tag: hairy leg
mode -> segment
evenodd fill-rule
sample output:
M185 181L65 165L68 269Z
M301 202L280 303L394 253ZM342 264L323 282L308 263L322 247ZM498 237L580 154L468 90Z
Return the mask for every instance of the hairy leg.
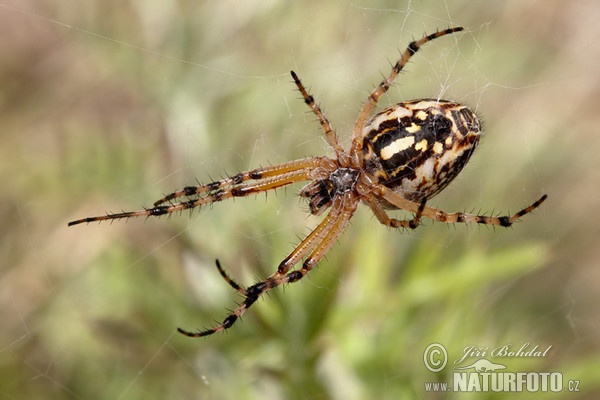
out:
M232 326L264 293L281 285L295 282L303 278L325 255L346 228L350 219L358 206L359 199L351 194L335 199L329 214L297 247L280 265L277 272L264 280L244 289L227 275L217 262L219 271L228 284L245 297L241 304L235 309L218 325L210 329L197 332L191 332L178 328L179 333L192 337L202 337L226 330ZM291 267L298 263L307 253L308 255L302 264L301 268L290 272Z

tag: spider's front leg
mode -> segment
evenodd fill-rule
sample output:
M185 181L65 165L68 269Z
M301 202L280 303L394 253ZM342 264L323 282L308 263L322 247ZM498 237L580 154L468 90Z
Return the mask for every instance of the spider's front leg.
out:
M220 324L213 328L197 332L191 332L178 328L179 333L192 337L202 337L226 330L232 326L244 313L249 308L266 292L281 285L295 282L303 278L325 255L331 247L335 243L347 226L350 219L358 206L359 199L349 193L334 200L331 211L325 218L279 265L277 272L264 280L246 288L240 286L226 274L217 260L217 267L220 273L229 285L244 296L242 303L227 316ZM299 269L290 271L292 267L300 262L306 255L306 258Z
M303 173L311 171L318 167L331 164L326 157L314 157L310 158L302 159L240 173L222 180L196 186L188 186L180 190L174 192L154 202L155 207L181 197L190 197L211 194L222 200L223 195L227 192L232 192L232 196L238 197L243 193L248 193L251 188L257 191L269 190L276 187L280 187L282 183L287 184L289 180L293 181L288 183L304 180L296 178Z
M69 222L68 226L92 222L144 216L158 216L195 208L234 197L242 197L271 190L294 183L313 179L322 171L328 171L335 168L335 161L326 157L313 157L244 172L222 180L196 186L189 186L170 194L155 202L153 206L142 210L117 213L111 213L101 216L89 217ZM183 197L188 197L185 201L175 202L171 201Z

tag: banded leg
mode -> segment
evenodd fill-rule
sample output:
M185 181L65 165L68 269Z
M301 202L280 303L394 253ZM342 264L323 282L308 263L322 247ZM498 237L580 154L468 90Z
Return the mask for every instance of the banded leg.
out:
M450 223L475 223L507 227L511 225L523 216L530 213L541 205L546 199L548 195L544 194L535 202L516 213L510 216L500 216L496 217L481 215L468 214L463 212L449 213L438 209L425 206L422 211L422 216L439 222ZM377 194L393 205L400 209L418 213L420 206L418 204L404 198L395 192L381 185L377 185Z
M89 217L69 222L68 226L92 222L144 216L158 216L193 208L235 197L244 197L249 195L274 189L297 182L309 180L314 178L315 171L328 170L332 168L333 161L325 157L297 160L279 165L245 172L226 179L195 187L187 187L179 191L175 192L156 202L153 207L142 210L108 214L103 216ZM176 198L195 195L204 196L197 199L193 199L176 203L163 205L164 203Z
M214 261L216 261L216 266L220 274L223 278L233 289L237 291L243 295L247 295L247 290L236 282L230 277L229 276L222 267L218 259Z
M426 204L426 199L422 200L420 204L419 208L415 214L414 218L410 220L399 220L394 218L390 218L388 215L379 203L372 195L364 199L371 209L372 211L379 221L382 224L392 228L405 228L416 229L419 225L422 214Z
M323 240L333 229L336 221L336 215L339 211L340 205L335 206L335 202L330 212L327 216L302 242L279 264L277 272L270 276L273 278L280 277L288 273L288 272L293 266L297 264L314 248L316 243ZM348 199L348 205L356 208L359 201ZM338 198L337 203L341 202L342 200ZM353 203L357 203L356 204L352 206Z
M335 201L330 212L325 218L293 252L281 263L277 272L266 279L245 289L241 287L227 275L217 263L219 271L228 284L245 296L243 302L226 317L222 323L213 328L197 332L191 332L178 328L179 333L192 337L204 337L228 329L266 292L283 284L296 282L304 277L325 255L337 240L345 229L359 202L356 197L346 196ZM310 252L300 269L289 272L290 268L299 262L302 257Z
M250 171L239 173L231 177L210 183L197 186L187 186L180 190L174 192L154 202L154 206L157 206L180 197L189 197L199 195L210 192L215 192L224 191L252 180L257 181L280 176L303 169L309 168L313 169L321 164L327 164L327 159L323 157L316 157L311 159L307 158L284 163L278 165L255 169Z
M418 40L411 42L403 53L400 58L394 65L389 75L371 92L359 113L353 129L353 138L351 152L352 155L358 155L362 158L362 130L367 121L374 109L379 99L389 88L393 82L414 54L426 43L435 39L455 32L462 31L463 27L456 27L443 30L424 37Z
M313 96L309 94L294 71L289 71L298 89L302 95L306 104L310 107L313 112L318 118L327 140L329 144L334 150L339 159L344 150L339 143L335 131L315 100Z

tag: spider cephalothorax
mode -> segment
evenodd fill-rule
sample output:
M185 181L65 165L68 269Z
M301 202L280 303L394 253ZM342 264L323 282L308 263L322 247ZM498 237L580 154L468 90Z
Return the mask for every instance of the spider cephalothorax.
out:
M343 167L337 164L327 178L315 181L304 187L300 192L300 196L309 198L309 206L312 214L319 215L331 205L332 199L345 193L354 190L355 185L360 175L361 170L357 168Z
M426 206L426 201L445 188L458 174L467 162L479 140L480 126L477 117L470 109L458 103L436 99L422 99L396 104L370 117L379 99L387 90L414 53L427 42L463 29L459 27L437 32L410 43L387 77L371 92L359 113L354 125L351 145L347 151L342 148L332 127L324 114L292 70L291 74L306 103L318 118L329 144L335 152L335 157L312 157L240 173L222 180L197 186L189 186L165 196L148 209L85 218L70 222L69 226L87 222L144 216L157 216L194 208L235 197L242 197L274 189L298 182L310 181L300 192L300 196L307 198L311 213L317 215L330 210L320 223L279 265L276 272L264 280L246 288L238 284L225 273L217 259L216 265L220 273L229 285L243 296L244 300L217 327L197 332L191 332L178 328L181 333L194 337L206 336L230 328L243 313L267 291L283 284L295 282L303 278L325 255L341 235L360 203L367 204L381 224L395 228L416 228L422 216L442 223L473 222L492 225L509 226L524 215L530 213L546 199L546 194L531 205L511 216L492 217L462 213L449 213ZM389 217L385 208L400 209L416 214L409 220L401 220Z

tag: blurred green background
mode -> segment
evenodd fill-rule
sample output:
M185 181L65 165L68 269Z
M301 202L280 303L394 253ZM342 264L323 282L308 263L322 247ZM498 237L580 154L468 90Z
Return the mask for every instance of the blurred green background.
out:
M490 349L510 343L515 349L528 342L550 351L547 357L492 359L505 364L508 371L563 372L565 379L580 379L580 393L533 393L534 398L597 398L600 394L600 294L598 190L599 174L600 4L592 1L361 1L301 2L86 1L1 1L0 6L0 229L0 399L316 399L481 398L477 393L426 393L424 382L450 382L455 361L468 345ZM514 212L548 192L550 200L511 229L426 223L413 233L383 228L363 206L342 238L309 278L263 297L228 333L194 340L175 333L178 326L191 330L212 325L240 300L213 268L217 256L232 276L245 285L270 274L293 247L321 219L307 216L307 205L295 196L300 187L214 205L188 215L66 227L67 221L110 211L137 209L182 186L216 179L239 171L311 155L330 154L314 116L306 109L287 72L294 69L318 100L347 146L354 119L363 100L411 39L458 24L467 31L429 43L411 62L380 105L421 97L442 97L470 104L485 119L485 137L463 174L430 204L448 211ZM433 341L446 345L450 364L437 375L424 368L423 351ZM486 393L485 398L513 397L506 393Z

